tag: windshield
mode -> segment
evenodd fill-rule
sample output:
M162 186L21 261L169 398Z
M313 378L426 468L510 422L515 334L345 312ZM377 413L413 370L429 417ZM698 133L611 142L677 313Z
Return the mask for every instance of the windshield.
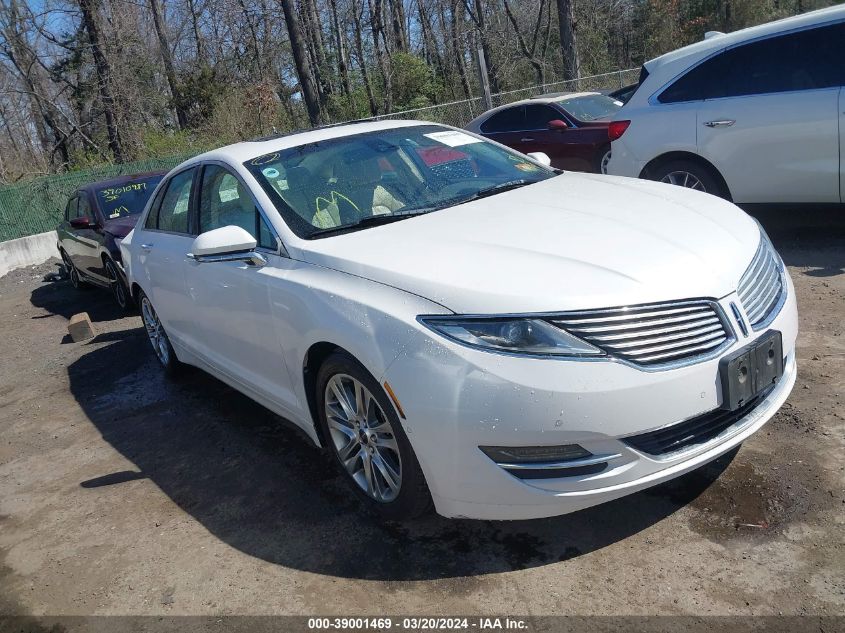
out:
M577 119L587 122L610 116L620 109L623 105L622 102L605 95L597 94L593 95L587 95L563 99L556 103Z
M244 164L271 198L286 222L297 235L307 238L355 229L436 210L554 176L555 171L532 162L522 155L459 131L434 125L422 125L347 136L300 146L256 157Z
M102 213L106 219L112 219L140 213L144 208L148 199L163 176L157 175L134 180L117 185L113 185L96 189L96 197Z

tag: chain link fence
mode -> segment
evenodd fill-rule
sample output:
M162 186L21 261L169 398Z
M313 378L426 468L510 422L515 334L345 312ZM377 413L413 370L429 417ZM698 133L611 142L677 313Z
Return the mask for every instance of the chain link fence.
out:
M492 106L496 107L521 100L545 94L560 94L587 91L612 91L636 82L639 75L639 68L634 68L580 78L576 80L554 82L498 93L492 95ZM400 111L359 120L417 119L441 123L458 127L462 127L486 110L483 98L478 97L472 99L452 102L419 108Z
M0 188L0 242L48 231L55 229L63 216L65 206L71 194L85 184L118 176L149 171L169 170L192 155L188 154L159 159L152 159L38 178L29 182ZM542 94L601 90L610 91L635 82L638 75L638 69L628 69L566 81L556 82L493 94L492 99L494 107ZM478 98L441 104L372 117L364 120L419 119L461 127L485 111L483 98Z
M83 185L119 176L153 171L168 170L190 157L190 155L178 155L172 157L139 161L115 165L108 165L88 170L41 177L25 183L0 188L0 242L45 232L55 229L64 215L64 210L70 195Z

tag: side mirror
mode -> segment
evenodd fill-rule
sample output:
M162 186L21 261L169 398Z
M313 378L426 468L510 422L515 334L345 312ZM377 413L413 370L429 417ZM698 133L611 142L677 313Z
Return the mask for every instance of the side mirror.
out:
M530 152L525 155L531 158L535 161L543 165L547 166L551 166L551 159L546 153L542 152Z
M262 266L268 262L261 254L254 251L257 241L253 236L241 227L230 225L208 231L197 236L191 247L191 252L186 255L197 263L232 261L241 261L254 266Z
M562 131L568 129L568 124L564 121L559 119L555 119L548 122L548 129L553 130Z
M89 217L85 216L72 218L68 221L73 229L81 229L90 228L94 225Z

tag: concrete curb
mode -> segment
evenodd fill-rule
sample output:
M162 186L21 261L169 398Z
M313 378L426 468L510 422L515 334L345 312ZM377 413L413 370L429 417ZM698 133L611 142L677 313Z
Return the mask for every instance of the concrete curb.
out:
M44 233L2 242L0 242L0 277L17 268L34 265L42 263L52 257L60 257L56 246L57 240L57 235L55 231L50 231Z

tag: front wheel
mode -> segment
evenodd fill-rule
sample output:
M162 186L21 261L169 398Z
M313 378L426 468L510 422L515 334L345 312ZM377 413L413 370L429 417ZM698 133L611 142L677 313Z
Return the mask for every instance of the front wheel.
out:
M118 305L123 311L128 312L132 307L131 300L128 291L119 274L115 263L109 258L105 264L105 269L109 282L109 286L113 297Z
M323 363L317 375L317 396L319 420L327 448L332 452L336 465L355 493L370 509L386 519L398 520L411 519L424 513L431 505L431 498L421 469L392 404L379 384L363 366L346 353L336 352Z
M722 185L710 169L695 162L686 160L675 160L664 163L649 171L649 178L657 181L693 189L718 196L727 199L727 193Z
M179 373L183 366L178 359L160 320L148 297L140 290L139 297L140 310L145 329L156 356L167 374L173 376Z

